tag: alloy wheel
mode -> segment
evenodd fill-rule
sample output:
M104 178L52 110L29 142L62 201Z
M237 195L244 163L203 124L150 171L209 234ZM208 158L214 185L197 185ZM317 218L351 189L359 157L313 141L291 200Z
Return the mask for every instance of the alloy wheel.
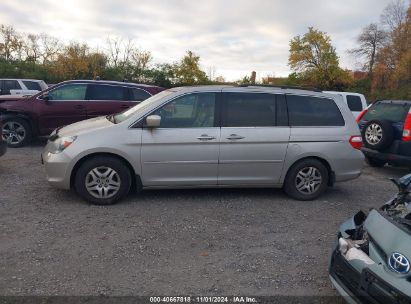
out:
M101 198L105 199L110 198L116 195L120 189L121 183L120 176L116 171L111 168L103 166L101 166L91 170L86 176L85 181L85 185L87 190L89 194L96 198L102 199Z
M375 123L371 123L367 128L365 132L365 138L368 144L372 145L376 145L377 144L381 141L383 134L383 133L382 129L380 125Z
M2 135L4 140L13 145L19 144L24 141L24 140L26 136L26 130L23 125L18 122L12 121L7 121L3 126L3 130Z
M297 174L295 180L295 184L296 188L300 193L307 194L311 194L315 192L319 189L321 185L323 180L322 179L321 173L317 168L310 166L311 167L306 167L301 169Z

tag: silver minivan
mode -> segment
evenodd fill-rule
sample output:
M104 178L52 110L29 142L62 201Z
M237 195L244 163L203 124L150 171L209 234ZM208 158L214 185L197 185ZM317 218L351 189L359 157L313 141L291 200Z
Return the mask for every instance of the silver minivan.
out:
M362 141L359 129L352 114L340 96L310 90L255 86L200 86L175 88L164 91L121 113L82 121L56 130L52 133L42 155L48 182L61 189L75 188L79 195L91 203L104 205L114 203L128 194L132 187L139 189L218 187L283 187L286 193L297 200L311 200L316 198L335 182L350 180L359 176L363 166L363 155L360 149Z

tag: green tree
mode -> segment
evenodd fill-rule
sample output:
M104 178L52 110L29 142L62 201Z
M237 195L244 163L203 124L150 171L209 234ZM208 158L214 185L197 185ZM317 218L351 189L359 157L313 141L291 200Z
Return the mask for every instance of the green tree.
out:
M195 54L191 51L187 51L186 55L183 57L177 66L176 72L176 76L180 84L184 84L191 85L195 84L204 83L208 80L205 72L200 69L199 60L200 62L200 57Z
M331 38L325 33L315 29L310 26L308 32L302 36L297 36L291 39L290 44L290 52L288 61L290 68L299 76L296 78L301 78L305 84L316 86L325 89L333 89L336 84L340 85L349 78L346 72L339 67L339 59L336 53L335 48L331 43Z

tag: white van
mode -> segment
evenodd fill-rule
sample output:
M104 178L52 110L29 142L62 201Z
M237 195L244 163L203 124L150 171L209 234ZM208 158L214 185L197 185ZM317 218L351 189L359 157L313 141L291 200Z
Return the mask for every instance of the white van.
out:
M353 114L356 119L362 111L368 106L365 98L363 94L348 92L328 91L324 91L324 93L327 93L334 94L342 96L345 103L346 103Z

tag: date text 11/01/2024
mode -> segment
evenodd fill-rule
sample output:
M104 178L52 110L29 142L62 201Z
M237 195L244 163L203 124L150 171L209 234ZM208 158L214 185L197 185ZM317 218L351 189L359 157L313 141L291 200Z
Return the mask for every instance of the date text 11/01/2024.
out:
M230 297L222 296L221 297L215 296L211 297L203 296L173 296L169 297L150 297L150 303L258 303L255 297L235 296Z

